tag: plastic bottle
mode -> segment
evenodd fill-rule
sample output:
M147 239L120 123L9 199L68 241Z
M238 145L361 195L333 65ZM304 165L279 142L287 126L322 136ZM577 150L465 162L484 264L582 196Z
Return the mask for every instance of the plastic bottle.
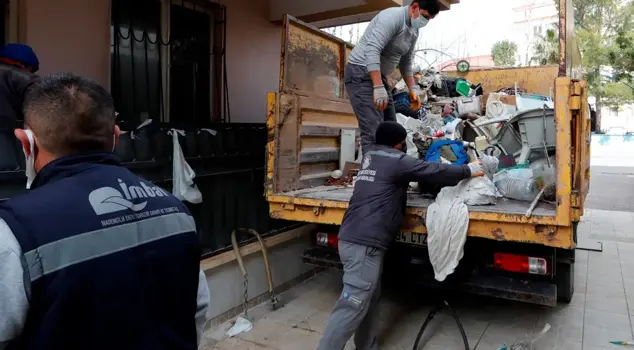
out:
M533 201L539 192L536 182L532 179L509 177L501 179L495 183L496 186L503 196L512 199L526 201Z

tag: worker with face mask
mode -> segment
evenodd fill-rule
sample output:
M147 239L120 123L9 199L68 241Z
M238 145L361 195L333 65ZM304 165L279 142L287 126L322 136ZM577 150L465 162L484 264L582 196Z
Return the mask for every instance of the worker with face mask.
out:
M105 89L90 79L66 72L40 78L28 90L24 99L25 126L14 131L27 157L28 191L0 204L0 349L42 349L55 350L80 349L197 350L201 338L209 302L209 291L205 275L200 269L200 246L195 222L187 207L170 193L126 169L113 152L120 134L115 122L114 101Z
M374 144L375 130L382 121L396 121L394 105L387 78L397 66L409 90L409 96L412 110L418 111L421 106L420 95L421 91L413 76L413 63L419 30L424 27L438 14L440 7L438 0L413 0L409 6L390 8L382 11L371 21L360 40L351 53L344 74L345 86L353 109L357 117L361 135L361 146L364 153L371 150Z
M354 191L340 227L338 249L344 272L342 292L327 323L323 336L317 350L342 350L354 332L354 342L357 350L378 350L376 339L376 320L384 255L402 226L406 207L408 183L413 182L421 182L435 185L454 186L464 179L485 175L480 162L474 162L467 165L459 165L425 162L406 155L406 142L407 132L403 126L393 121L380 123L375 134L376 146L364 155L360 170L357 175Z

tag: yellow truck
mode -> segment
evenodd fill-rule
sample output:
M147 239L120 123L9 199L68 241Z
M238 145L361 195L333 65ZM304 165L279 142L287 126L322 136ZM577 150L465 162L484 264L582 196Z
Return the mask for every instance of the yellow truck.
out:
M585 197L589 190L590 124L586 82L580 79L580 54L575 42L571 0L559 0L560 61L558 65L548 66L471 71L461 75L469 81L482 83L484 91L494 91L519 83L529 92L545 94L554 91L556 142L556 203L540 203L529 218L525 214L531 202L504 200L495 205L469 207L469 225L465 254L455 274L461 275L456 287L469 292L545 305L555 305L557 301L570 302L574 292L574 269L577 225L583 213ZM336 249L337 231L353 191L352 187L324 186L332 171L339 168L341 131L354 132L358 125L344 88L343 71L352 48L350 44L288 15L284 20L280 70L280 90L268 94L267 117L266 121L268 132L265 188L271 217L299 222L320 224L313 246L305 252L303 258L306 263L327 267L340 267ZM433 201L410 192L404 225L386 258L386 277L394 277L398 280L433 285L433 279L423 278L429 272L425 223L426 209Z

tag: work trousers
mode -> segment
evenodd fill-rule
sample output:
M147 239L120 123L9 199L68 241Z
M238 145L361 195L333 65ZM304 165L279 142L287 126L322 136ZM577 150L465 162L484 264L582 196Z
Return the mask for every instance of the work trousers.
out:
M379 124L384 121L396 121L396 115L393 97L386 77L382 75L382 81L388 93L389 103L387 108L383 111L379 111L374 102L374 86L366 67L352 64L347 64L344 73L344 81L346 90L349 97L352 108L357 118L360 130L362 151L364 154L369 151L374 147L376 130Z
M354 332L354 341L356 350L377 350L378 346L376 338L378 305L381 289L380 285L385 251L376 248L340 241L339 246L339 254L344 268L343 283L343 290L328 321L323 335L318 346L317 350L342 350Z

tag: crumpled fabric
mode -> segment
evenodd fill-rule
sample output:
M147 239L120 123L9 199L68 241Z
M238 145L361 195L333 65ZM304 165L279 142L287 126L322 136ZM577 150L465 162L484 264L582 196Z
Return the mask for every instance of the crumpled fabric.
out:
M501 197L491 179L495 173L499 162L496 157L484 156L480 158L486 176L462 180L457 186L443 188L437 196L435 202L430 205L427 210L426 223L428 234L428 248L429 256L435 275L435 279L441 282L454 272L464 254L464 245L466 241L469 221L468 205L488 205L497 203L497 198Z

